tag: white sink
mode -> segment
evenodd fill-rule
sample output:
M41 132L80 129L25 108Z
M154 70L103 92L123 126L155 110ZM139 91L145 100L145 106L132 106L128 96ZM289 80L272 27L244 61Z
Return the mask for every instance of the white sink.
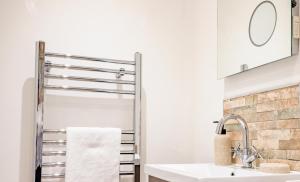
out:
M206 163L208 164L151 164L145 165L145 173L150 176L152 176L171 182L285 182L288 180L300 180L300 172L292 172L288 174L273 174L260 172L254 169L244 169L237 166L229 166L223 167L212 164Z

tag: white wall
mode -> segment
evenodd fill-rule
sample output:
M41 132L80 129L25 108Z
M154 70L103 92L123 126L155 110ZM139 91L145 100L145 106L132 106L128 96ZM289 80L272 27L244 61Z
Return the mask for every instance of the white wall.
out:
M47 42L47 49L52 51L73 53L98 57L108 57L124 59L132 59L134 51L140 51L143 55L143 105L144 149L146 162L157 163L205 162L212 161L213 139L215 127L211 122L218 119L222 116L222 101L224 97L230 97L264 89L298 82L300 77L298 57L290 58L286 61L273 63L223 80L217 80L217 0L163 0L131 0L127 1L117 0L62 1L56 0L47 1L27 0L0 1L0 20L1 24L0 33L0 81L1 85L0 96L0 111L1 132L0 143L2 149L0 153L0 177L1 181L18 182L32 182L32 172L33 126L33 101L35 49L35 40L43 40Z
M46 41L47 49L53 52L64 52L97 57L104 57L124 59L132 59L134 51L140 51L143 55L143 119L145 131L146 155L147 162L154 163L176 163L193 161L193 117L192 113L194 100L193 79L193 51L190 47L193 40L193 28L191 20L192 13L188 10L194 5L184 0L130 0L126 1L120 0L80 0L76 1L66 0L12 0L8 1L0 1L0 20L1 24L0 33L0 81L1 85L0 94L0 111L1 132L0 143L1 147L0 156L0 181L19 182L32 182L32 168L33 130L34 126L33 119L33 104L35 53L35 41L40 40Z
M212 161L213 153L213 139L215 128L215 124L211 123L216 120L219 120L222 115L222 104L224 88L223 84L223 80L217 80L217 26L216 1L206 0L196 1L194 6L195 10L195 18L194 23L196 27L195 30L195 68L195 87L196 85L195 113L195 162L208 162Z

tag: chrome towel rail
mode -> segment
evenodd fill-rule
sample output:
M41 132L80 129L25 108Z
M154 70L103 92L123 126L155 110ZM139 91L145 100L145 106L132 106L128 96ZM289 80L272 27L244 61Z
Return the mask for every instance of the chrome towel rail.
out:
M48 61L47 61L45 65L47 69L48 68L52 68L67 69L73 70L90 71L97 72L114 73L116 74L122 72L123 74L134 75L135 75L135 73L134 71L130 71L122 70L121 71L116 69L110 69L104 68L92 67L80 66L65 64L58 64L52 63Z
M66 145L67 141L68 140L43 140L43 144L54 145ZM123 140L122 139L121 144L134 144L136 143L132 140Z
M66 151L43 151L43 156L66 156ZM125 151L121 151L120 154L126 154L131 155L129 154L133 154L136 152L133 150L123 150Z
M65 151L43 151L42 154L44 156L52 156L57 155L64 156L68 153ZM131 154L135 154L135 151L133 150L123 150L119 153L122 154L129 154L127 155Z
M104 62L111 63L120 64L135 65L135 62L133 61L129 61L113 59L101 58L86 57L82 56L72 55L56 53L51 53L47 52L46 51L45 56L50 57L63 58L67 58L80 60L93 61Z
M64 178L65 176L65 174L61 173L57 173L53 174L44 174L43 173L42 178ZM133 171L122 171L121 170L120 175L133 175L136 173Z
M66 134L66 129L44 129L43 133L45 134L54 133L59 133ZM122 134L124 135L125 134L134 134L134 131L132 130L122 130Z
M35 164L35 182L42 182L42 179L53 178L64 178L65 174L61 173L47 174L42 173L42 168L45 167L49 168L54 167L64 168L66 165L64 161L47 162L43 162L43 157L52 156L66 156L67 152L61 149L48 151L43 149L43 145L66 145L67 143L66 139L60 140L55 138L54 140L49 138L44 139L45 134L53 135L54 134L66 134L66 129L44 129L44 98L46 89L50 90L73 91L115 94L122 94L133 95L134 103L134 114L132 130L122 130L122 135L131 135L130 140L126 139L121 141L121 144L126 145L132 145L129 150L124 150L120 152L120 154L130 158L120 162L120 165L130 165L134 166L133 171L120 171L120 175L133 175L136 182L140 182L139 175L140 168L141 124L141 54L135 52L134 61L89 57L57 53L45 52L45 42L40 41L37 42L36 71L36 90L35 109L36 131ZM133 90L124 90L120 87L116 87L119 89L97 88L91 88L80 85L79 86L48 84L48 80L58 80L75 81L71 84L78 84L83 82L96 83L105 83L104 86L108 84L125 85L133 86ZM108 66L111 64L116 64L120 66L128 65L134 67L133 71L122 68L116 69L115 67L111 68L104 68L96 66L82 66L67 64L68 59L83 61L88 61L108 63L103 65ZM98 72L103 74L94 74L97 75L108 75L115 74L117 79L92 77L73 75L71 71L76 71L76 73L84 73L85 76L88 72ZM53 73L52 69L56 69L61 71L70 70L67 75L64 73ZM133 78L133 80L123 80L121 76L128 75L128 78ZM45 61L47 57L49 60Z
M45 167L65 167L65 162L46 162L48 163L43 163L42 166Z
M46 162L48 163L43 163L42 166L45 167L65 167L65 162ZM120 165L134 165L134 161L122 161L121 160Z
M45 89L58 90L63 90L76 91L93 92L106 93L123 94L134 95L135 93L134 91L122 90L105 89L92 88L82 87L65 86L49 85L45 85L44 87Z
M43 151L42 155L43 153L43 156L66 156L66 151Z
M105 83L109 83L122 84L135 85L134 81L121 80L105 79L101 79L86 77L71 76L65 75L46 74L45 77L45 78L56 79L66 80L81 81L96 82Z

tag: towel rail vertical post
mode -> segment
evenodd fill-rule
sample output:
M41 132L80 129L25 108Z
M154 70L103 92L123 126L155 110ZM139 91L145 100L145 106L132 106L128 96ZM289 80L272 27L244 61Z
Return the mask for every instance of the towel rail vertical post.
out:
M136 148L135 169L135 181L138 182L140 181L140 167L141 143L141 62L142 56L139 52L135 53L135 63L136 61L135 70L136 73L135 78L135 91L134 110L134 121L135 139Z
M39 41L36 46L37 46L37 50L36 73L36 83L35 90L36 94L35 103L35 109L36 131L36 140L35 157L36 155L35 162L35 182L41 182L42 174L42 159L43 137L43 123L44 101L44 74L45 52L45 42Z

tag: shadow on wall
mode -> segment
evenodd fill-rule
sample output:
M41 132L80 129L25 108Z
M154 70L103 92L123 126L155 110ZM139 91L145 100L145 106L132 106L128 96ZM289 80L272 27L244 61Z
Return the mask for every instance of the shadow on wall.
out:
M148 182L146 174L144 172L144 165L147 161L147 144L146 146L147 138L147 118L147 99L145 90L142 87L142 91L141 114L141 142L142 140L141 149L141 181L143 182Z
M35 83L34 78L30 78L25 81L25 82L23 86L22 95L22 117L21 126L20 153L20 157L19 182L31 182L35 179L33 177L34 175L34 162L33 158L34 154L34 125L35 127L34 120L34 93Z

